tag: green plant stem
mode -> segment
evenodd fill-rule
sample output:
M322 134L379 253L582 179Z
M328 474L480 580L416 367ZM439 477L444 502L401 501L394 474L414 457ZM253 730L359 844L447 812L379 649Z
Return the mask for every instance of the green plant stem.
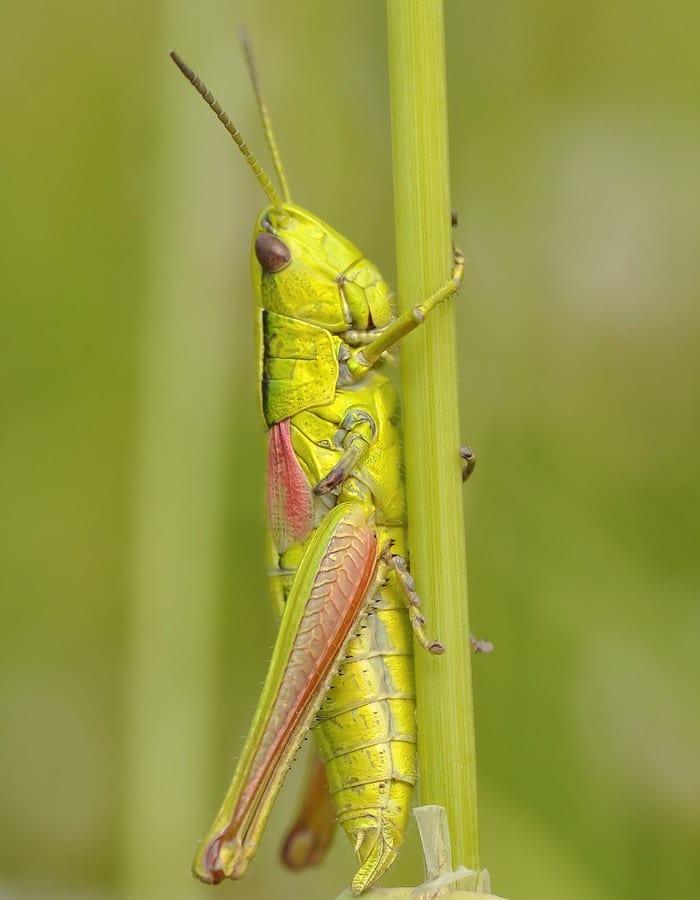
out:
M424 603L428 631L446 644L446 653L437 659L418 649L416 655L421 803L442 805L447 809L455 863L479 869L475 750L462 494L453 300L441 304L422 327L402 344L402 359L411 567ZM388 23L399 297L404 310L429 296L445 282L451 270L451 241L443 11L441 0L388 0Z

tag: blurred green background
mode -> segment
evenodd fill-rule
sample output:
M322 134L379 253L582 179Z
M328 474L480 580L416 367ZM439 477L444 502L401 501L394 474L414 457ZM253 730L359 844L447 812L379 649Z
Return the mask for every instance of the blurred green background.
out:
M76 3L13 5L3 13L2 263L3 352L1 688L2 692L0 894L3 898L205 900L213 895L189 877L190 857L222 795L255 703L275 631L264 577L264 437L257 413L248 270L249 233L263 196L225 135L166 57L173 45L198 69L263 157L263 141L235 32L247 22L258 54L294 197L350 236L394 279L389 116L384 5L375 2ZM480 458L467 498L472 616L477 633L497 643L493 657L475 660L483 862L491 870L495 892L517 900L695 897L700 879L700 724L698 714L700 611L700 403L699 306L700 11L690 2L560 4L550 0L446 3L453 196L469 273L458 303L463 431ZM351 852L338 837L329 865L309 875L291 876L276 865L277 842L296 797L292 786L282 796L258 859L245 882L218 887L216 897L333 897L354 872ZM421 878L414 842L388 881L413 884Z

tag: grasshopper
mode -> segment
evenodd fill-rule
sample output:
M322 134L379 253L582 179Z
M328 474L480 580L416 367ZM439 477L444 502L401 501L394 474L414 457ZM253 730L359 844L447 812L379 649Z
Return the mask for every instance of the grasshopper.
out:
M354 895L366 891L394 862L405 836L417 771L413 638L430 653L443 653L442 644L427 637L415 585L407 567L406 522L397 390L383 367L400 340L422 324L432 309L459 289L464 269L463 257L455 249L453 274L439 291L402 315L395 314L392 292L377 268L348 240L315 215L292 202L247 39L241 37L280 191L273 183L207 86L173 50L170 56L233 138L269 201L254 223L251 260L260 369L260 400L268 437L267 498L271 592L282 619L255 717L226 797L196 856L192 871L201 881L214 884L243 876L254 854L286 772L309 730L313 731L320 760L314 767L307 801L285 844L283 858L292 868L317 863L328 844L334 817L323 798L327 779L337 820L350 839L360 865L351 885Z

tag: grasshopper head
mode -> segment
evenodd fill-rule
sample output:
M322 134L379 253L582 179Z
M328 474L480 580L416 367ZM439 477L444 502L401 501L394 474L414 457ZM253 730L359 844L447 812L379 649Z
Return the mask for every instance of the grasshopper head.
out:
M286 202L276 207L267 207L259 216L253 233L252 274L255 293L264 309L306 321L340 334L350 328L365 330L387 324L392 316L389 288L374 265L364 258L357 247L312 213L294 204Z
M386 326L393 318L390 290L375 266L363 257L355 246L316 216L291 202L288 187L247 37L242 33L241 38L280 188L279 192L242 137L238 129L200 78L173 50L170 54L174 62L212 110L233 139L270 202L257 219L253 238L252 269L255 297L264 309L314 324L335 333L342 333L350 329L365 331Z

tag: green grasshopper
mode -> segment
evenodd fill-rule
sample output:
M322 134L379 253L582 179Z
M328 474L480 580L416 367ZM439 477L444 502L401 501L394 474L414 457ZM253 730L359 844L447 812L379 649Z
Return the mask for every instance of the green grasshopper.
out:
M399 341L422 324L433 308L458 290L464 271L463 257L456 250L452 276L438 292L402 315L395 315L392 292L376 267L351 243L314 214L292 203L250 49L242 39L281 193L276 188L223 109L197 75L174 51L170 56L232 136L270 202L255 222L251 260L260 369L261 404L269 439L267 497L272 595L282 620L260 701L230 788L193 864L194 875L208 884L242 877L255 852L283 779L306 734L312 729L335 809L335 817L348 836L360 863L351 890L360 895L390 868L404 840L417 773L413 637L430 653L443 653L442 644L425 636L418 594L406 564L406 523L397 391L382 367ZM322 765L315 765L306 804L286 843L282 858L293 868L318 862L329 841L334 816L328 813Z

